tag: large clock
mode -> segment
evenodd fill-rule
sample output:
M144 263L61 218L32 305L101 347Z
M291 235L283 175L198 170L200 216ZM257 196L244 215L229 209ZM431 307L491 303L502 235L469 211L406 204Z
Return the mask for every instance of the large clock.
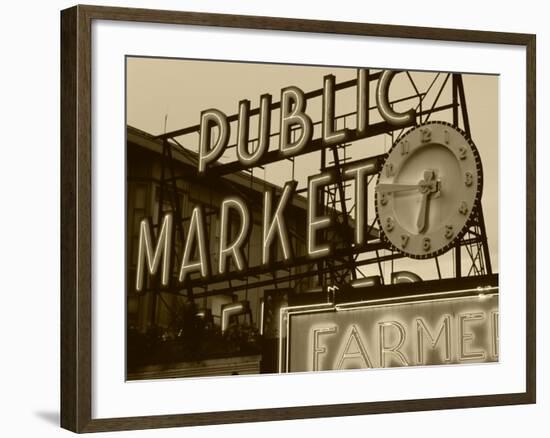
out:
M472 219L481 197L483 180L480 156L473 142L462 130L448 123L439 121L426 123L413 128L400 137L393 145L389 152L380 172L375 190L375 206L382 239L387 241L393 248L412 258L423 259L434 257L450 249L466 231Z

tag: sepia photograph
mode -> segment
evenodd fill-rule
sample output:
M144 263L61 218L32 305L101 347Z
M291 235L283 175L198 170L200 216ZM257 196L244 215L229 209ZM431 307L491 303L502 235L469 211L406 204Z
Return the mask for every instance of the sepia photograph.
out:
M126 379L136 380L351 370L495 363L499 361L499 75L468 72L392 70L366 66L320 66L126 56Z

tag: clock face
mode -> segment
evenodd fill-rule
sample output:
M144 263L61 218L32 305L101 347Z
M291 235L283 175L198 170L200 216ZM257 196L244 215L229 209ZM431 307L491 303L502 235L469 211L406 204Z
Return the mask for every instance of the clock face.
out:
M393 248L412 258L423 259L437 256L451 248L466 231L475 209L480 201L482 189L482 168L479 154L474 144L463 131L445 122L430 122L411 129L398 139L390 150L379 175L375 192L375 205L382 238L388 241Z

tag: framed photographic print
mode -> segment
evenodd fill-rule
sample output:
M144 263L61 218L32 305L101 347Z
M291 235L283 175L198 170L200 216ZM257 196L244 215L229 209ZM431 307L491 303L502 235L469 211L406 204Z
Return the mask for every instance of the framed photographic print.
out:
M61 426L77 432L150 428L535 403L535 35L84 6L61 11L62 202Z

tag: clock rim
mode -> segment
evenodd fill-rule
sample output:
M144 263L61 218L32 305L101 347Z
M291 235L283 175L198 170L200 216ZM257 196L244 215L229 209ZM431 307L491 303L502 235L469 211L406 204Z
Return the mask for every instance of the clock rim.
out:
M444 246L434 251L430 251L425 254L420 255L410 253L395 245L393 243L386 234L380 219L377 190L375 188L375 207L376 221L379 227L379 235L381 240L389 246L391 250L399 252L410 258L418 260L424 260L436 257L445 253L457 245L456 244L464 235L472 224L481 206L481 199L484 185L483 170L480 154L475 144L469 135L461 128L445 121L437 120L439 121L430 121L416 125L399 136L385 155L384 160L381 165L376 182L376 187L380 182L381 175L385 165L389 158L401 141L415 130L431 125L444 125L452 128L459 132L468 143L473 154L476 166L476 170L478 175L478 183L472 208L460 231L455 233L455 236Z

